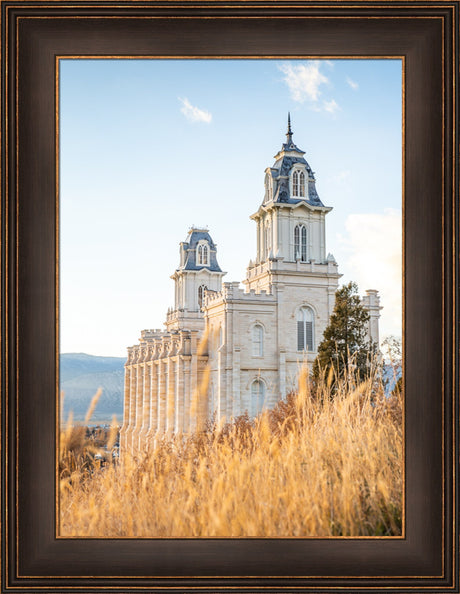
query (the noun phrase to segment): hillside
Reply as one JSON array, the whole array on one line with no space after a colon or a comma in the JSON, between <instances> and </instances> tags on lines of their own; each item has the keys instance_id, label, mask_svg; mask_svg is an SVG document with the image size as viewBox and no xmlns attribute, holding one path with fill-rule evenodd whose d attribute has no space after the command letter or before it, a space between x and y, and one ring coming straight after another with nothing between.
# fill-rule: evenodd
<instances>
[{"instance_id":1,"label":"hillside","mask_svg":"<svg viewBox=\"0 0 460 594\"><path fill-rule=\"evenodd\" d=\"M60 387L64 394L64 401L63 420L67 419L70 411L73 410L74 420L83 421L91 399L100 386L103 391L92 418L92 422L102 423L110 421L115 414L118 421L122 422L123 410L124 370L125 358L96 356L80 353L68 353L60 355Z\"/></svg>"},{"instance_id":2,"label":"hillside","mask_svg":"<svg viewBox=\"0 0 460 594\"><path fill-rule=\"evenodd\" d=\"M64 421L68 418L69 412L73 411L75 421L83 421L91 400L98 388L102 387L103 391L92 418L92 423L101 423L110 422L115 414L120 424L123 419L124 371L125 358L96 356L80 353L61 354L60 361L60 377L61 389L64 393L64 409L62 417ZM388 395L394 387L393 369L389 365L384 365L384 378L387 385L386 391Z\"/></svg>"}]
</instances>

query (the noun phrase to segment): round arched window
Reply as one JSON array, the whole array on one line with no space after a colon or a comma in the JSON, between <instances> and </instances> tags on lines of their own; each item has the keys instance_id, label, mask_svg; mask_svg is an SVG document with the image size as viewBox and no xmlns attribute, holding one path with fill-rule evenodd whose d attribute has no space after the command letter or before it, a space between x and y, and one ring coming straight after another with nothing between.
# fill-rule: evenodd
<instances>
[{"instance_id":1,"label":"round arched window","mask_svg":"<svg viewBox=\"0 0 460 594\"><path fill-rule=\"evenodd\" d=\"M203 303L204 296L206 289L207 291L207 286L203 285L201 285L198 289L198 303L200 308L202 307Z\"/></svg>"},{"instance_id":2,"label":"round arched window","mask_svg":"<svg viewBox=\"0 0 460 594\"><path fill-rule=\"evenodd\" d=\"M298 259L303 262L307 262L307 231L305 225L296 225L294 229L294 243L295 259Z\"/></svg>"},{"instance_id":3,"label":"round arched window","mask_svg":"<svg viewBox=\"0 0 460 594\"><path fill-rule=\"evenodd\" d=\"M314 349L314 315L312 309L306 306L300 308L297 314L297 343L298 341L297 350L300 351L307 351L312 352Z\"/></svg>"},{"instance_id":4,"label":"round arched window","mask_svg":"<svg viewBox=\"0 0 460 594\"><path fill-rule=\"evenodd\" d=\"M249 413L252 418L256 417L264 409L265 403L265 395L266 389L265 384L262 379L257 379L252 382L251 387L251 395L250 408Z\"/></svg>"},{"instance_id":5,"label":"round arched window","mask_svg":"<svg viewBox=\"0 0 460 594\"><path fill-rule=\"evenodd\" d=\"M262 357L263 355L263 332L264 334L263 327L259 324L255 324L252 330L252 352L253 356Z\"/></svg>"}]
</instances>

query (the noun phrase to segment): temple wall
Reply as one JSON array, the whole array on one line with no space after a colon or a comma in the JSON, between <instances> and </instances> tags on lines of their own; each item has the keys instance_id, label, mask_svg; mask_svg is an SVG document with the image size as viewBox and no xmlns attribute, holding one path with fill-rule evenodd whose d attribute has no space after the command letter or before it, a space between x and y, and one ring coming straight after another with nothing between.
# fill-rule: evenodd
<instances>
[{"instance_id":1,"label":"temple wall","mask_svg":"<svg viewBox=\"0 0 460 594\"><path fill-rule=\"evenodd\" d=\"M198 351L198 331L180 331L173 333L154 331L144 331L141 336L140 344L128 349L128 359L125 365L125 385L124 420L120 435L120 446L123 453L129 452L136 457L142 455L154 447L158 440L167 435L186 433L203 427L209 412L207 387L205 371L208 365L208 353Z\"/></svg>"}]
</instances>

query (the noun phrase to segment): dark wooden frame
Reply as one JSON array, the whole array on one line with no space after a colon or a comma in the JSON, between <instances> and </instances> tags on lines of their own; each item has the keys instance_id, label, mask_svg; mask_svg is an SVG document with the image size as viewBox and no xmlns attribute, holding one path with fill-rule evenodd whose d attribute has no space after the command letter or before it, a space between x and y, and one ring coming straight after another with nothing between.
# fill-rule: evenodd
<instances>
[{"instance_id":1,"label":"dark wooden frame","mask_svg":"<svg viewBox=\"0 0 460 594\"><path fill-rule=\"evenodd\" d=\"M443 2L255 2L83 2L24 2L1 0L2 34L2 380L2 592L133 591L297 591L459 591L458 558L458 244L458 0ZM119 540L55 539L55 481L57 362L57 152L55 138L56 95L55 88L57 56L72 55L215 57L379 57L403 56L405 73L404 124L404 315L406 403L405 452L405 531L403 539L337 539Z\"/></svg>"}]
</instances>

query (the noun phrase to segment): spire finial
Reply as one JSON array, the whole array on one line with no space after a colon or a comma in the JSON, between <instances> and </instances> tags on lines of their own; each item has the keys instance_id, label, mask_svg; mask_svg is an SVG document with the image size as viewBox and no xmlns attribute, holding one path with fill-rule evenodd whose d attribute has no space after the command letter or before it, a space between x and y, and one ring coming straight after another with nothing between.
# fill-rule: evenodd
<instances>
[{"instance_id":1,"label":"spire finial","mask_svg":"<svg viewBox=\"0 0 460 594\"><path fill-rule=\"evenodd\" d=\"M287 144L291 143L292 141L292 137L293 133L291 127L290 111L289 113L288 111L288 126L286 135L287 137Z\"/></svg>"}]
</instances>

